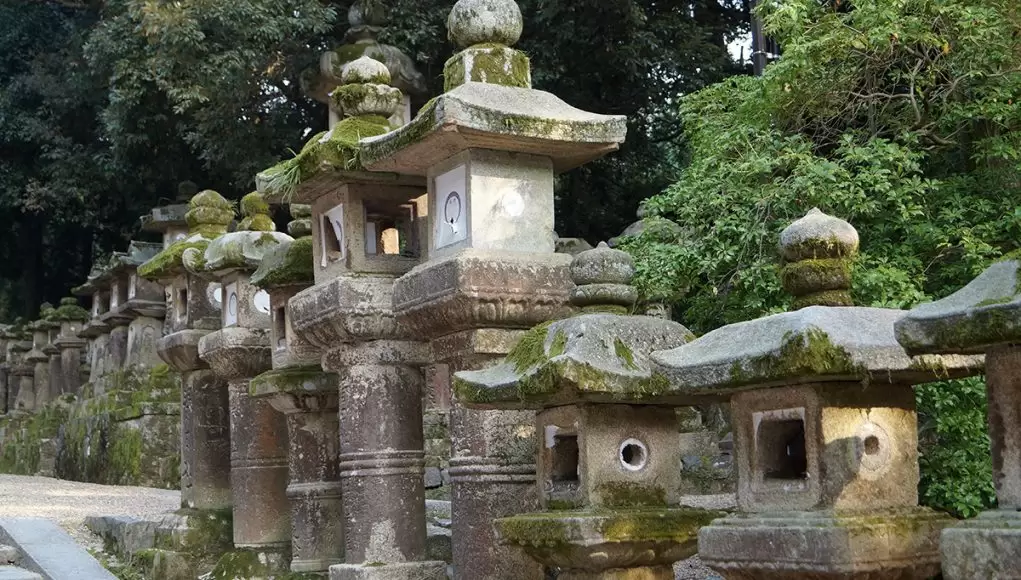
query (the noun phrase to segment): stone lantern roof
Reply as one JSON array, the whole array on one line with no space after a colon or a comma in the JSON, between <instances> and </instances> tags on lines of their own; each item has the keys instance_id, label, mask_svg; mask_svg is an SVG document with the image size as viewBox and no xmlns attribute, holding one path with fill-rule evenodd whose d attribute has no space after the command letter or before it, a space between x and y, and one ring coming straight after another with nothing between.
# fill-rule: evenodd
<instances>
[{"instance_id":1,"label":"stone lantern roof","mask_svg":"<svg viewBox=\"0 0 1021 580\"><path fill-rule=\"evenodd\" d=\"M626 135L626 119L622 116L599 115L574 108L550 93L531 89L530 61L522 52L511 48L522 34L522 14L514 0L460 0L452 9L447 22L449 38L463 50L446 63L444 72L446 92L424 106L412 122L389 134L364 138L360 159L365 168L374 171L397 171L424 176L430 167L465 150L472 148L519 152L551 158L556 172L563 172L616 150Z\"/></svg>"},{"instance_id":2,"label":"stone lantern roof","mask_svg":"<svg viewBox=\"0 0 1021 580\"><path fill-rule=\"evenodd\" d=\"M402 99L400 91L390 86L391 77L387 67L378 61L364 56L345 65L341 78L343 84L331 92L331 103L345 117L330 130L313 136L296 156L259 173L256 177L257 190L269 201L283 200L307 203L335 189L337 180L348 182L403 182L408 180L392 175L366 174L362 169L359 142L362 138L385 134L392 129L388 117L396 111Z\"/></svg>"},{"instance_id":3,"label":"stone lantern roof","mask_svg":"<svg viewBox=\"0 0 1021 580\"><path fill-rule=\"evenodd\" d=\"M991 266L963 288L941 300L917 306L898 322L896 330L897 338L910 354L946 353L982 353L993 347L1021 343L1021 261L1014 255Z\"/></svg>"},{"instance_id":4,"label":"stone lantern roof","mask_svg":"<svg viewBox=\"0 0 1021 580\"><path fill-rule=\"evenodd\" d=\"M580 403L657 404L668 391L667 379L651 367L648 352L677 347L694 338L691 332L679 323L655 317L627 315L637 299L637 292L629 284L634 274L634 266L630 255L601 243L598 248L577 254L571 265L571 276L577 286L571 294L571 302L583 312L579 315L536 326L525 335L502 363L486 370L456 373L454 387L459 400L470 406L509 408L539 408Z\"/></svg>"},{"instance_id":5,"label":"stone lantern roof","mask_svg":"<svg viewBox=\"0 0 1021 580\"><path fill-rule=\"evenodd\" d=\"M237 231L221 235L208 242L204 249L197 248L186 248L182 254L182 263L187 270L198 275L220 277L234 270L238 270L251 272L256 270L268 250L283 242L293 240L288 235L274 231L275 227L269 213L269 206L259 193L250 193L241 200L241 207L243 218Z\"/></svg>"},{"instance_id":6,"label":"stone lantern roof","mask_svg":"<svg viewBox=\"0 0 1021 580\"><path fill-rule=\"evenodd\" d=\"M293 219L288 225L288 231L295 239L291 241L284 241L267 252L251 279L252 284L263 289L292 286L311 286L314 282L313 239L311 235L311 206L292 203L290 209Z\"/></svg>"},{"instance_id":7,"label":"stone lantern roof","mask_svg":"<svg viewBox=\"0 0 1021 580\"><path fill-rule=\"evenodd\" d=\"M982 365L982 358L951 355L912 359L896 339L893 327L907 313L901 310L852 306L849 292L851 280L850 263L858 250L858 234L847 222L814 210L794 224L781 235L781 250L788 262L783 271L784 286L795 298L797 310L725 326L681 347L651 354L655 367L670 379L671 389L694 395L727 395L749 388L838 381L857 381L902 384L916 384L969 375Z\"/></svg>"},{"instance_id":8,"label":"stone lantern roof","mask_svg":"<svg viewBox=\"0 0 1021 580\"><path fill-rule=\"evenodd\" d=\"M61 300L60 306L53 310L49 318L53 322L85 322L89 320L90 316L89 312L80 306L77 299L73 297L66 297Z\"/></svg>"},{"instance_id":9,"label":"stone lantern roof","mask_svg":"<svg viewBox=\"0 0 1021 580\"><path fill-rule=\"evenodd\" d=\"M189 210L186 217L189 227L189 237L172 244L154 257L138 267L139 276L154 280L164 280L186 273L182 259L184 252L189 249L204 250L211 241L224 234L234 218L234 209L230 202L213 190L205 190L195 195L189 202Z\"/></svg>"}]
</instances>

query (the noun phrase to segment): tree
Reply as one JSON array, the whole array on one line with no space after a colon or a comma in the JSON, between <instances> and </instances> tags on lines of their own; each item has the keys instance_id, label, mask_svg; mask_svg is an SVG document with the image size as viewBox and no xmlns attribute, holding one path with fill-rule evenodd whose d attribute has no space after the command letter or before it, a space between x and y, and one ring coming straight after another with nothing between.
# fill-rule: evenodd
<instances>
[{"instance_id":1,"label":"tree","mask_svg":"<svg viewBox=\"0 0 1021 580\"><path fill-rule=\"evenodd\" d=\"M627 242L639 259L640 283L647 294L662 295L679 286L692 288L678 303L683 320L699 331L785 309L790 302L780 289L776 244L780 230L814 206L852 222L860 232L863 250L857 264L853 291L857 304L900 308L952 293L1001 255L1016 248L1021 227L1021 125L1021 10L1012 0L947 0L942 2L857 0L821 4L818 0L768 0L760 8L767 31L784 47L784 56L760 78L735 77L685 98L680 108L693 159L678 181L647 204L652 213L680 224L680 234L668 239L651 234ZM989 481L955 481L975 502L954 508L945 494L929 500L966 514L992 499ZM953 446L958 460L988 465L987 448ZM981 439L985 423L966 422L969 440ZM930 396L938 389L919 399L923 411L937 408ZM960 411L979 415L974 404Z\"/></svg>"}]
</instances>

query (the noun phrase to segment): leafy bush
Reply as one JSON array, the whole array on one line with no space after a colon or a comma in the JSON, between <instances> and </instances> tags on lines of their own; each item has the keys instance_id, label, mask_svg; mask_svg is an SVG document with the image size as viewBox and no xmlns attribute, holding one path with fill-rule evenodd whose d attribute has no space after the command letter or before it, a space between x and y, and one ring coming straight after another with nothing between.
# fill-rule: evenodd
<instances>
[{"instance_id":1,"label":"leafy bush","mask_svg":"<svg viewBox=\"0 0 1021 580\"><path fill-rule=\"evenodd\" d=\"M1021 11L1014 0L847 0L837 3L814 0L766 0L759 5L768 32L784 47L784 56L760 78L735 77L683 98L681 109L692 160L677 183L646 202L647 212L681 226L672 240L662 237L662 227L623 242L637 259L637 283L645 296L677 298L674 311L697 332L787 309L792 301L779 286L777 240L781 230L814 206L853 223L862 237L852 291L857 304L901 308L950 294L984 269L991 261L1016 248L1021 231L1021 68ZM987 446L978 443L985 429L984 396L977 382L923 386L918 402L939 445L927 449L923 461L923 499L927 503L965 516L990 503Z\"/></svg>"}]
</instances>

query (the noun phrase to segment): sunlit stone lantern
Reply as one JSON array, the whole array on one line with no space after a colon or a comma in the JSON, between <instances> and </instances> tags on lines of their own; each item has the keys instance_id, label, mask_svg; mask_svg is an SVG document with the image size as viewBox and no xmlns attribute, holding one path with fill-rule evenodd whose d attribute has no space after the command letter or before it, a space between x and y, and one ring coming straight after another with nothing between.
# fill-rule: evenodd
<instances>
[{"instance_id":1,"label":"sunlit stone lantern","mask_svg":"<svg viewBox=\"0 0 1021 580\"><path fill-rule=\"evenodd\" d=\"M793 297L797 310L722 327L676 349L654 353L651 358L669 379L672 392L729 396L735 439L739 514L717 520L699 531L699 559L728 579L818 578L923 579L939 574L939 534L950 518L918 505L918 440L913 385L965 374L982 360L958 355L912 360L894 338L894 324L906 314L899 310L850 306L851 264L858 250L858 234L849 223L815 210L791 225L781 235L784 286Z\"/></svg>"},{"instance_id":2,"label":"sunlit stone lantern","mask_svg":"<svg viewBox=\"0 0 1021 580\"><path fill-rule=\"evenodd\" d=\"M216 510L231 507L230 474L230 447L227 387L199 356L199 339L220 327L220 304L219 287L185 269L182 257L186 250L203 251L211 241L224 234L234 218L233 206L216 192L207 189L191 198L186 218L189 227L188 236L171 244L153 258L137 268L139 276L162 284L172 290L166 324L171 333L159 340L157 349L160 357L182 375L181 432L181 495L182 507L204 510Z\"/></svg>"},{"instance_id":3,"label":"sunlit stone lantern","mask_svg":"<svg viewBox=\"0 0 1021 580\"><path fill-rule=\"evenodd\" d=\"M461 0L453 7L448 22L449 37L463 50L448 61L444 71L446 92L427 104L409 124L383 136L363 138L359 159L368 170L426 177L429 223L421 248L425 262L397 280L393 292L393 308L398 322L415 338L430 342L436 363L448 364L452 372L482 367L506 354L524 329L569 312L569 256L555 253L553 225L554 176L614 151L624 139L627 121L622 117L599 115L579 110L548 93L532 89L527 56L511 47L522 33L523 18L514 0ZM527 411L469 411L455 403L451 413L452 544L456 578L519 579L541 577L542 571L529 557L497 544L491 528L492 519L536 507L534 458L520 443L531 439L532 413Z\"/></svg>"},{"instance_id":4,"label":"sunlit stone lantern","mask_svg":"<svg viewBox=\"0 0 1021 580\"><path fill-rule=\"evenodd\" d=\"M230 411L231 471L230 481L233 499L233 534L235 548L251 549L266 558L271 569L286 568L285 558L291 539L290 510L286 495L287 479L287 432L284 417L273 409L267 401L251 397L249 390L251 379L271 368L270 328L271 312L269 294L251 284L251 277L267 251L281 243L293 241L290 236L275 231L269 207L259 193L251 193L241 200L243 218L236 231L216 237L203 249L186 249L182 255L183 265L194 275L204 277L219 284L223 293L221 328L202 337L198 343L199 356L228 384Z\"/></svg>"},{"instance_id":5,"label":"sunlit stone lantern","mask_svg":"<svg viewBox=\"0 0 1021 580\"><path fill-rule=\"evenodd\" d=\"M631 578L673 580L672 563L695 554L697 530L719 513L677 507L681 467L676 417L666 379L649 368L649 351L680 346L694 337L679 323L655 317L627 315L637 300L637 291L629 284L635 270L629 255L602 244L596 249L579 253L570 267L576 286L571 301L583 311L581 315L538 326L526 334L502 363L487 370L457 373L454 382L456 395L463 404L479 408L538 409L534 444L538 460L538 491L544 511L496 519L495 527L503 544L518 547L546 566L561 568L560 578L610 579Z\"/></svg>"}]
</instances>

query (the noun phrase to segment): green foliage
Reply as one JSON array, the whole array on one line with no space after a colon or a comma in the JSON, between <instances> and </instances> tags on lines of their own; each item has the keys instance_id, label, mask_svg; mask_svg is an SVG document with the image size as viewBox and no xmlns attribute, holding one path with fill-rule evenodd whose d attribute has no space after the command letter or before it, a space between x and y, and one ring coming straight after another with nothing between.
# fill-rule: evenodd
<instances>
[{"instance_id":1,"label":"green foliage","mask_svg":"<svg viewBox=\"0 0 1021 580\"><path fill-rule=\"evenodd\" d=\"M678 182L648 202L649 213L682 224L680 240L664 240L649 232L625 243L637 258L638 284L647 295L663 294L666 288L691 288L676 304L684 322L700 331L786 309L792 301L781 289L778 233L813 206L850 221L861 234L861 253L854 266L852 294L857 304L901 308L952 293L1000 256L1015 249L1021 229L1021 183L1016 179L1021 166L1021 33L1021 12L1012 0L947 0L943 2L848 0L838 8L812 0L768 0L760 8L768 30L784 48L784 56L760 78L732 78L683 99L680 107L693 157ZM923 421L922 495L924 503L962 515L972 515L992 502L982 387L979 381L931 384L917 390Z\"/></svg>"},{"instance_id":2,"label":"green foliage","mask_svg":"<svg viewBox=\"0 0 1021 580\"><path fill-rule=\"evenodd\" d=\"M995 491L991 477L990 441L986 427L986 392L984 382L976 378L924 385L917 389L920 430L920 498L922 503L947 511L958 517L971 517L995 504Z\"/></svg>"}]
</instances>

